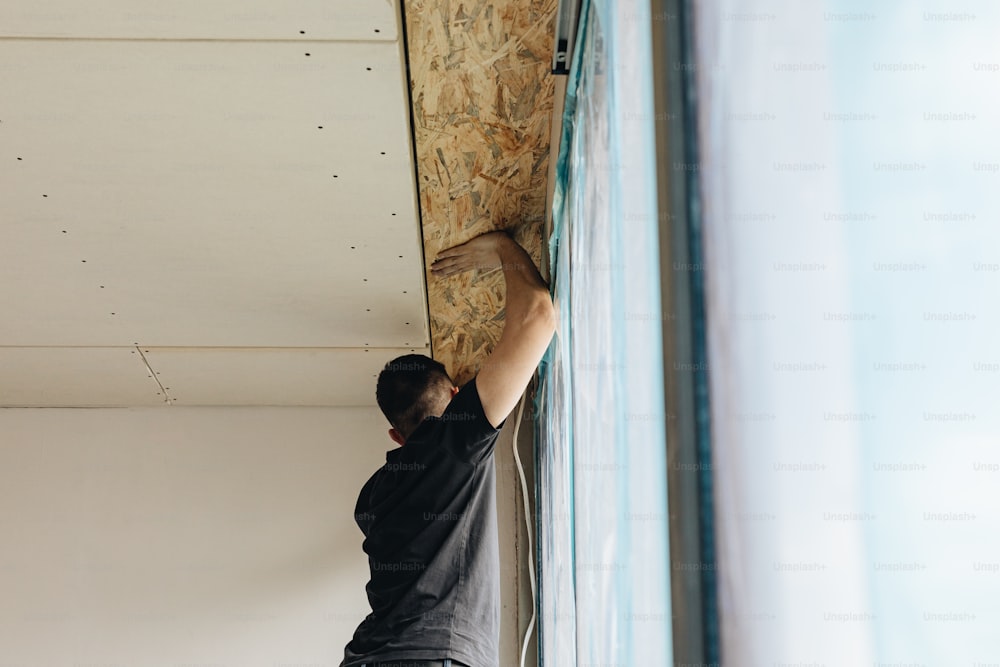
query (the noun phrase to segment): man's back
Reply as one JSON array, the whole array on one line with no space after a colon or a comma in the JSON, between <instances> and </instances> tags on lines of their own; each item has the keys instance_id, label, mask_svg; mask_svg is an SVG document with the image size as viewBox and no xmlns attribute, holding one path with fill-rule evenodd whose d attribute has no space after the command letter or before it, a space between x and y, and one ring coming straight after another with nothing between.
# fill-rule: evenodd
<instances>
[{"instance_id":1,"label":"man's back","mask_svg":"<svg viewBox=\"0 0 1000 667\"><path fill-rule=\"evenodd\" d=\"M356 508L356 519L365 536L364 549L369 558L371 579L366 589L373 611L361 624L345 650L344 667L368 662L413 659L452 659L477 667L498 665L499 576L493 448L498 432L486 419L474 379L463 387L453 399L441 417L428 417L399 449L387 453L387 463L363 486Z\"/></svg>"},{"instance_id":2,"label":"man's back","mask_svg":"<svg viewBox=\"0 0 1000 667\"><path fill-rule=\"evenodd\" d=\"M496 434L526 388L554 333L556 316L548 290L527 252L503 232L490 232L439 253L430 270L439 279L469 270L502 270L506 287L504 327L499 342L482 363L478 376L458 391L443 365L422 355L405 355L386 364L376 386L376 400L391 425L389 437L403 448L387 454L387 464L364 486L356 508L357 521L365 535L364 548L369 557L371 577L367 590L373 611L359 627L345 651L344 667L370 663L452 660L474 667L498 667L499 563L496 523L495 476L492 457Z\"/></svg>"}]
</instances>

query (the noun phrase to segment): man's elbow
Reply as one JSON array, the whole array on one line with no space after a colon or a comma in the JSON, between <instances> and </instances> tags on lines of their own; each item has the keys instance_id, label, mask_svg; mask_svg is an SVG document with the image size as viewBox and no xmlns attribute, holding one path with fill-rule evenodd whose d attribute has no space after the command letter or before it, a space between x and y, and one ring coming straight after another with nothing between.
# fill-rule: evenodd
<instances>
[{"instance_id":1,"label":"man's elbow","mask_svg":"<svg viewBox=\"0 0 1000 667\"><path fill-rule=\"evenodd\" d=\"M528 311L526 318L532 326L548 332L550 336L555 332L557 321L557 316L555 308L550 296L547 291L535 297L530 309Z\"/></svg>"},{"instance_id":2,"label":"man's elbow","mask_svg":"<svg viewBox=\"0 0 1000 667\"><path fill-rule=\"evenodd\" d=\"M525 295L520 299L515 308L507 308L502 338L512 340L517 339L522 344L544 337L546 346L556 329L557 315L550 296L546 290L540 288L529 295Z\"/></svg>"}]
</instances>

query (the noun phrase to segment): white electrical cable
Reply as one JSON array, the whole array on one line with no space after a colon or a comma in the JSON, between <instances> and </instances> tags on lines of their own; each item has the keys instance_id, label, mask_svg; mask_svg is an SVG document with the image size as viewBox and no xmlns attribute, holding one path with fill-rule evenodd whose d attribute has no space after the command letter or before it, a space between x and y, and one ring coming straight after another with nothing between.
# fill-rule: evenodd
<instances>
[{"instance_id":1,"label":"white electrical cable","mask_svg":"<svg viewBox=\"0 0 1000 667\"><path fill-rule=\"evenodd\" d=\"M523 508L528 541L528 566L531 595L531 605L532 613L523 640L520 659L520 667L524 667L527 648L531 634L533 630L536 618L536 604L535 599L536 593L534 557L532 543L532 528L529 511L529 496L523 468L518 454L518 434L521 422L527 391L521 398L513 434L513 453L519 477L522 492Z\"/></svg>"}]
</instances>

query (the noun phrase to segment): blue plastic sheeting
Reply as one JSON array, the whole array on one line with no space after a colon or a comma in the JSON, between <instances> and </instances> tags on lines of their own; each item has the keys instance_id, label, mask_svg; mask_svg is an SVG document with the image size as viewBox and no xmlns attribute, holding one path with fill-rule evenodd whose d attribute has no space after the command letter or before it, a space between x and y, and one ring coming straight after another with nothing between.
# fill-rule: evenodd
<instances>
[{"instance_id":1,"label":"blue plastic sheeting","mask_svg":"<svg viewBox=\"0 0 1000 667\"><path fill-rule=\"evenodd\" d=\"M540 658L543 665L663 665L671 663L669 582L661 326L649 10L642 2L585 1L569 84L557 175L552 249L553 291L561 326L543 365L539 407L538 457Z\"/></svg>"}]
</instances>

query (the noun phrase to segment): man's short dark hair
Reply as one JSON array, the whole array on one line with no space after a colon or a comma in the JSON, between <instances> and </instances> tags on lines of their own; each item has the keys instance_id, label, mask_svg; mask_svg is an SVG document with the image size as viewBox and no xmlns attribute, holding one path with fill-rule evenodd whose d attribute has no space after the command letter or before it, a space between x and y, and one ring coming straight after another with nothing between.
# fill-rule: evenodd
<instances>
[{"instance_id":1,"label":"man's short dark hair","mask_svg":"<svg viewBox=\"0 0 1000 667\"><path fill-rule=\"evenodd\" d=\"M377 403L389 422L404 438L408 438L427 416L440 416L450 400L453 383L443 364L424 355L412 354L399 357L387 363L378 377L376 392Z\"/></svg>"}]
</instances>

